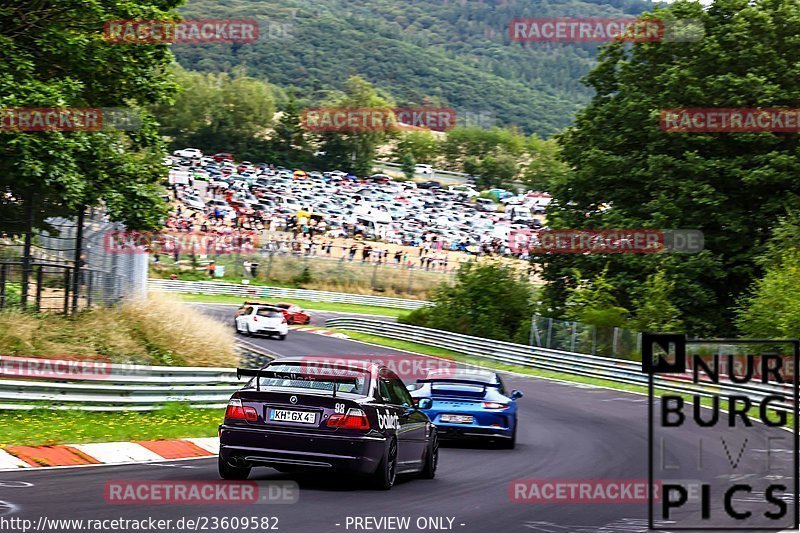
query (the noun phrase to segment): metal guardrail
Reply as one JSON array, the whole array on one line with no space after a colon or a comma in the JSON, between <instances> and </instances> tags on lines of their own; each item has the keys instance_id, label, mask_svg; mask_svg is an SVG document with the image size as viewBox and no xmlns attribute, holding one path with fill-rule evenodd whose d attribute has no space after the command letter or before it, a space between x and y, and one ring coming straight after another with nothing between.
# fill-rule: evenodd
<instances>
[{"instance_id":1,"label":"metal guardrail","mask_svg":"<svg viewBox=\"0 0 800 533\"><path fill-rule=\"evenodd\" d=\"M16 357L0 358L0 410L26 410L41 408L57 410L72 409L91 411L144 411L157 409L169 402L184 402L196 408L224 408L233 392L239 389L243 380L237 379L236 368L210 367L177 367L118 364L106 363L100 360L86 362ZM237 347L244 366L255 367L275 357L239 343Z\"/></svg>"},{"instance_id":2,"label":"metal guardrail","mask_svg":"<svg viewBox=\"0 0 800 533\"><path fill-rule=\"evenodd\" d=\"M187 402L194 407L224 407L233 391L239 387L235 369L214 367L175 367L113 364L96 361L88 363L32 358L8 358L0 362L0 409L31 409L35 408L66 409L72 408L97 411L140 410L151 410L170 402Z\"/></svg>"},{"instance_id":3,"label":"metal guardrail","mask_svg":"<svg viewBox=\"0 0 800 533\"><path fill-rule=\"evenodd\" d=\"M359 318L343 317L326 320L326 326L345 329L442 348L476 358L474 364L479 365L486 360L517 366L606 380L626 384L648 387L648 376L642 373L640 362L541 348L487 339L450 332L396 323L382 322ZM721 384L708 385L692 383L690 373L674 377L656 376L655 384L658 389L685 394L696 394L707 397L722 394L746 395L752 399L759 401L769 395L782 394L792 400L791 386L784 387L766 384L755 385L751 384L732 386ZM788 403L775 406L787 410L792 410Z\"/></svg>"},{"instance_id":4,"label":"metal guardrail","mask_svg":"<svg viewBox=\"0 0 800 533\"><path fill-rule=\"evenodd\" d=\"M442 181L447 180L455 184L466 184L469 180L469 174L465 173L449 171L437 169L433 169L434 175L415 172L415 177ZM402 174L402 165L397 163L382 161L376 161L374 164L374 168L379 168L384 171L390 169L398 174Z\"/></svg>"},{"instance_id":5,"label":"metal guardrail","mask_svg":"<svg viewBox=\"0 0 800 533\"><path fill-rule=\"evenodd\" d=\"M429 301L343 293L324 291L238 284L210 281L191 281L156 279L150 279L148 283L149 290L159 292L216 295L228 295L239 296L243 298L273 298L300 299L321 302L358 304L363 305L405 309L411 310L430 305Z\"/></svg>"}]
</instances>

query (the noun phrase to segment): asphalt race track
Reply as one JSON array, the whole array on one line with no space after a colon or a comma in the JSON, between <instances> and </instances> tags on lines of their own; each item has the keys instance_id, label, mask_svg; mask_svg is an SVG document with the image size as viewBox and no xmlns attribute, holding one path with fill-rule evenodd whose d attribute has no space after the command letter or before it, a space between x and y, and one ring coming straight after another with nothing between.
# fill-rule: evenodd
<instances>
[{"instance_id":1,"label":"asphalt race track","mask_svg":"<svg viewBox=\"0 0 800 533\"><path fill-rule=\"evenodd\" d=\"M347 526L347 517L412 517L408 531L419 531L415 521L420 517L445 517L444 527L423 530L452 530L467 533L508 532L618 532L647 531L647 504L512 503L509 493L510 482L519 479L595 480L647 480L647 398L638 395L536 379L507 376L507 386L522 390L525 395L520 401L520 426L516 450L502 450L490 444L443 446L435 480L401 479L389 493L367 489L358 480L313 474L281 474L271 469L253 469L252 480L296 480L300 487L299 501L291 505L110 505L104 499L104 483L113 480L218 480L215 458L153 464L0 472L0 512L3 517L28 518L36 523L42 514L50 519L154 518L169 519L206 517L277 516L278 530L289 532L333 532L365 530ZM276 355L328 354L333 355L388 355L399 352L321 335L292 331L286 340L245 339ZM668 460L690 479L697 463L696 434L677 428L679 445L669 449ZM728 449L714 445L725 428L707 428L708 443L703 456L703 472L726 472L730 470ZM750 467L755 471L756 451L747 447L738 466L745 477ZM791 434L756 424L755 433L786 438ZM206 311L230 321L231 307L211 306ZM773 459L789 476L788 455L777 453ZM713 517L722 509L719 498L711 504ZM750 505L754 512L759 504L742 502L736 505ZM67 528L44 531L73 531ZM728 442L737 451L739 444Z\"/></svg>"}]
</instances>

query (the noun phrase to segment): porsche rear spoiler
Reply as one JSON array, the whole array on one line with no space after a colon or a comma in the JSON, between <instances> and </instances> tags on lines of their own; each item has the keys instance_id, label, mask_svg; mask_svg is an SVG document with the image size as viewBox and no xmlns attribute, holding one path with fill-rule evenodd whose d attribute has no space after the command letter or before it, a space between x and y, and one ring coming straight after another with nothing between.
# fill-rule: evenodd
<instances>
[{"instance_id":1,"label":"porsche rear spoiler","mask_svg":"<svg viewBox=\"0 0 800 533\"><path fill-rule=\"evenodd\" d=\"M485 388L490 387L499 387L499 383L489 383L485 381L477 380L473 380L466 378L423 378L416 381L419 383L442 383L461 384L481 386Z\"/></svg>"}]
</instances>

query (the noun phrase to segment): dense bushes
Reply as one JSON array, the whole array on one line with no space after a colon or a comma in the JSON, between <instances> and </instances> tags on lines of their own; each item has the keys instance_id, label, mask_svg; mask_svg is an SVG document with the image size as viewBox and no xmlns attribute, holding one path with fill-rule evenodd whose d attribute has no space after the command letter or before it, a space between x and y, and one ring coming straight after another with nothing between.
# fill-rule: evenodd
<instances>
[{"instance_id":1,"label":"dense bushes","mask_svg":"<svg viewBox=\"0 0 800 533\"><path fill-rule=\"evenodd\" d=\"M459 270L454 284L440 286L434 293L433 306L416 310L402 318L400 322L416 325L505 341L520 340L517 335L524 331L533 310L531 286L527 280L522 278L516 269L496 262L484 262L482 263L466 263Z\"/></svg>"}]
</instances>

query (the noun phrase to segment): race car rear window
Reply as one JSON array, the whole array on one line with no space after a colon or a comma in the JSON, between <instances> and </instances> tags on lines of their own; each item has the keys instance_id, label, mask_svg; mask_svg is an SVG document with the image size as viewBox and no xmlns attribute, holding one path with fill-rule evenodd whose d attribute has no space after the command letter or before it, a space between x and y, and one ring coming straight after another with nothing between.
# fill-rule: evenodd
<instances>
[{"instance_id":1,"label":"race car rear window","mask_svg":"<svg viewBox=\"0 0 800 533\"><path fill-rule=\"evenodd\" d=\"M369 373L365 370L340 368L336 367L322 367L310 364L296 363L281 363L268 366L264 371L270 375L260 377L259 385L262 389L267 387L278 388L308 389L333 392L335 387L337 393L346 393L364 396L369 389Z\"/></svg>"},{"instance_id":2,"label":"race car rear window","mask_svg":"<svg viewBox=\"0 0 800 533\"><path fill-rule=\"evenodd\" d=\"M257 313L258 316L274 318L278 318L283 316L283 315L280 311L274 310L263 309L259 309Z\"/></svg>"}]
</instances>

